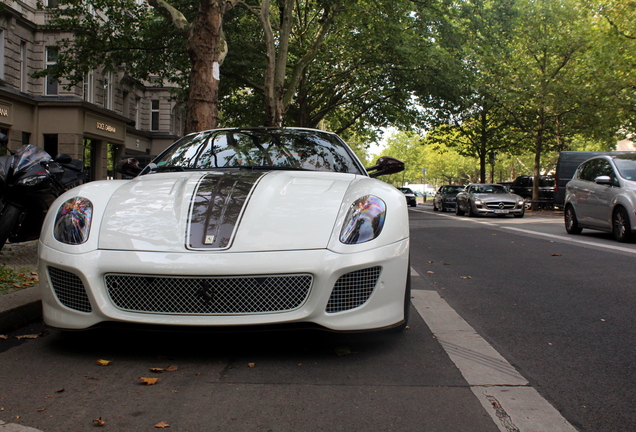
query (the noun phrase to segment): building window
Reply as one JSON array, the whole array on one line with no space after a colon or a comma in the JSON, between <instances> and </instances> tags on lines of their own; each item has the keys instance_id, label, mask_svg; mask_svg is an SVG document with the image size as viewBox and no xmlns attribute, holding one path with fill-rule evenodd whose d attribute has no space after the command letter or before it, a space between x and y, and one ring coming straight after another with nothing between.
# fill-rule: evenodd
<instances>
[{"instance_id":1,"label":"building window","mask_svg":"<svg viewBox=\"0 0 636 432\"><path fill-rule=\"evenodd\" d=\"M151 130L154 131L158 131L159 129L159 100L151 100Z\"/></svg>"},{"instance_id":2,"label":"building window","mask_svg":"<svg viewBox=\"0 0 636 432\"><path fill-rule=\"evenodd\" d=\"M58 153L58 134L43 134L43 141L44 151L48 153L50 156L55 157Z\"/></svg>"},{"instance_id":3,"label":"building window","mask_svg":"<svg viewBox=\"0 0 636 432\"><path fill-rule=\"evenodd\" d=\"M19 66L20 70L20 92L26 92L27 90L27 47L26 42L22 41L20 45L20 62Z\"/></svg>"},{"instance_id":4,"label":"building window","mask_svg":"<svg viewBox=\"0 0 636 432\"><path fill-rule=\"evenodd\" d=\"M58 6L58 0L46 0L46 6L50 8L57 8Z\"/></svg>"},{"instance_id":5,"label":"building window","mask_svg":"<svg viewBox=\"0 0 636 432\"><path fill-rule=\"evenodd\" d=\"M113 81L113 73L109 71L105 73L104 78L104 89L103 104L104 108L108 109L112 109Z\"/></svg>"},{"instance_id":6,"label":"building window","mask_svg":"<svg viewBox=\"0 0 636 432\"><path fill-rule=\"evenodd\" d=\"M46 78L46 88L45 95L58 95L58 81L57 77L52 74L48 74ZM58 54L59 54L58 47L54 46L46 47L46 67L47 69L57 64Z\"/></svg>"},{"instance_id":7,"label":"building window","mask_svg":"<svg viewBox=\"0 0 636 432\"><path fill-rule=\"evenodd\" d=\"M30 140L31 134L28 132L22 132L22 143L23 145L27 145L30 144ZM55 156L54 154L53 156Z\"/></svg>"},{"instance_id":8,"label":"building window","mask_svg":"<svg viewBox=\"0 0 636 432\"><path fill-rule=\"evenodd\" d=\"M85 74L83 84L83 99L88 102L92 103L93 101L94 78L94 74L93 71L89 71L89 72Z\"/></svg>"}]
</instances>

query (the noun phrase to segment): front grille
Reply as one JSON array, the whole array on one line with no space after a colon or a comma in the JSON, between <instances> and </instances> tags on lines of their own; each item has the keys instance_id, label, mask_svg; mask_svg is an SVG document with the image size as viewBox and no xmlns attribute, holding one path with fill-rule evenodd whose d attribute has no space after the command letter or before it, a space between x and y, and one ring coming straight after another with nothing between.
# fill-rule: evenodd
<instances>
[{"instance_id":1,"label":"front grille","mask_svg":"<svg viewBox=\"0 0 636 432\"><path fill-rule=\"evenodd\" d=\"M72 309L83 312L92 312L91 305L82 282L79 277L74 274L67 271L52 267L48 267L49 278L56 296L60 302L65 306Z\"/></svg>"},{"instance_id":2,"label":"front grille","mask_svg":"<svg viewBox=\"0 0 636 432\"><path fill-rule=\"evenodd\" d=\"M249 314L290 311L299 308L304 302L309 294L313 278L310 274L290 275L276 275L245 277L174 277L110 274L105 276L105 283L111 300L118 308L129 311L172 314L210 314L214 315L235 314Z\"/></svg>"},{"instance_id":3,"label":"front grille","mask_svg":"<svg viewBox=\"0 0 636 432\"><path fill-rule=\"evenodd\" d=\"M517 203L513 202L507 202L501 201L503 202L490 202L486 204L486 207L493 210L514 209Z\"/></svg>"},{"instance_id":4,"label":"front grille","mask_svg":"<svg viewBox=\"0 0 636 432\"><path fill-rule=\"evenodd\" d=\"M358 307L365 303L371 295L377 283L382 268L377 266L348 273L340 277L335 284L333 290L326 308L326 312L331 313L340 312Z\"/></svg>"}]
</instances>

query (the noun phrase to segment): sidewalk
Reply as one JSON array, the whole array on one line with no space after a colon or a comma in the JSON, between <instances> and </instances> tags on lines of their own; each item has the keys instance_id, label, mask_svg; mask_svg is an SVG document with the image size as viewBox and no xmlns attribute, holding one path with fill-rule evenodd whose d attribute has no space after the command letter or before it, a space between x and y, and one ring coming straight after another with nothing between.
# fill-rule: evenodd
<instances>
[{"instance_id":1,"label":"sidewalk","mask_svg":"<svg viewBox=\"0 0 636 432\"><path fill-rule=\"evenodd\" d=\"M41 307L39 286L37 285L8 294L0 295L0 334L37 320L41 319ZM0 252L0 264L8 267L17 272L26 273L38 271L38 259L37 254L38 240L28 242L11 244L6 244Z\"/></svg>"}]
</instances>

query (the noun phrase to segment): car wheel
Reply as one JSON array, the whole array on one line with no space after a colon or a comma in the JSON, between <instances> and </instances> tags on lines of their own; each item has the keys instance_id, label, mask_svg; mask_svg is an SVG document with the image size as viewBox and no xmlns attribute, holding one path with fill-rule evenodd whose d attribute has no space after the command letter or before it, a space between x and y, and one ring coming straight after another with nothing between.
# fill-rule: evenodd
<instances>
[{"instance_id":1,"label":"car wheel","mask_svg":"<svg viewBox=\"0 0 636 432\"><path fill-rule=\"evenodd\" d=\"M443 212L447 211L447 209L444 203L445 202L442 202L440 210Z\"/></svg>"},{"instance_id":2,"label":"car wheel","mask_svg":"<svg viewBox=\"0 0 636 432\"><path fill-rule=\"evenodd\" d=\"M439 210L435 202L433 204L433 209L434 211L438 211Z\"/></svg>"},{"instance_id":3,"label":"car wheel","mask_svg":"<svg viewBox=\"0 0 636 432\"><path fill-rule=\"evenodd\" d=\"M613 232L614 237L617 241L622 242L626 242L631 241L633 235L630 226L629 216L626 210L622 207L619 207L614 211L612 220Z\"/></svg>"},{"instance_id":4,"label":"car wheel","mask_svg":"<svg viewBox=\"0 0 636 432\"><path fill-rule=\"evenodd\" d=\"M565 210L564 216L565 220L565 226L567 233L572 234L580 234L582 230L578 225L578 221L574 210L572 206L568 206Z\"/></svg>"},{"instance_id":5,"label":"car wheel","mask_svg":"<svg viewBox=\"0 0 636 432\"><path fill-rule=\"evenodd\" d=\"M460 216L464 214L460 207L459 202L457 202L455 211L456 215Z\"/></svg>"},{"instance_id":6,"label":"car wheel","mask_svg":"<svg viewBox=\"0 0 636 432\"><path fill-rule=\"evenodd\" d=\"M476 214L473 209L471 202L470 201L467 203L468 205L467 213L469 217L473 217L477 215Z\"/></svg>"}]
</instances>

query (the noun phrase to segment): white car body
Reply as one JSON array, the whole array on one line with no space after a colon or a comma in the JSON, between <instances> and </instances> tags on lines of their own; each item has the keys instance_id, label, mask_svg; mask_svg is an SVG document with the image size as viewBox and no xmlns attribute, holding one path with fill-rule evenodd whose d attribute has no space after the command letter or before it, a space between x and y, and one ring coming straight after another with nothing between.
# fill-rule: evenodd
<instances>
[{"instance_id":1,"label":"white car body","mask_svg":"<svg viewBox=\"0 0 636 432\"><path fill-rule=\"evenodd\" d=\"M359 174L318 171L264 171L252 184L227 244L212 248L191 243L193 208L198 189L207 178L222 179L228 175L225 170L150 173L130 180L97 181L74 188L61 196L51 208L42 229L39 250L43 313L46 325L62 329L85 329L104 323L119 323L184 326L230 326L292 324L313 324L330 330L349 331L377 329L400 325L406 318L405 299L409 270L409 234L407 209L403 194L384 182ZM348 212L357 199L370 195L380 198L386 205L386 218L380 234L372 240L357 244L345 244L340 239ZM63 204L77 196L92 202L92 219L88 239L82 244L66 244L57 239L55 233L56 215ZM280 294L282 300L298 295L283 307L253 305L253 293L261 295L259 285L292 284L295 291L296 279L306 287L297 294ZM369 272L376 278L365 300L351 307L332 296L356 296L356 286ZM217 309L211 305L225 295L230 296L228 309ZM189 284L185 295L171 285ZM223 213L232 210L227 204L221 204ZM205 241L214 242L214 236L208 236ZM236 283L249 285L231 288ZM263 293L265 304L271 300Z\"/></svg>"}]
</instances>

